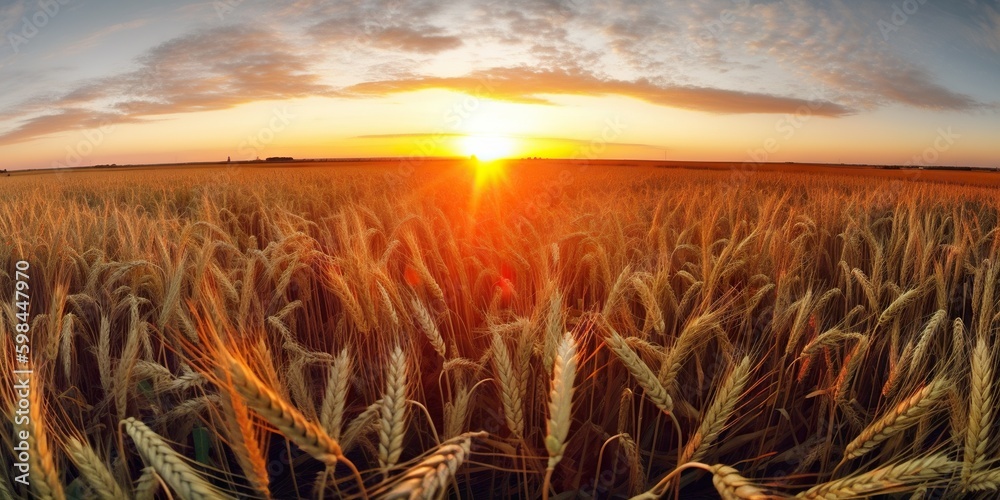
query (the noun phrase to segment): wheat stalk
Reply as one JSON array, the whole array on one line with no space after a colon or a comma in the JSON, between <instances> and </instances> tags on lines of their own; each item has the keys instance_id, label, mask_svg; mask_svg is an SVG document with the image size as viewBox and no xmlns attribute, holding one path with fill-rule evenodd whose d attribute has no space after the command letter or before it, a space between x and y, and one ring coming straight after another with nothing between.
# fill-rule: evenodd
<instances>
[{"instance_id":1,"label":"wheat stalk","mask_svg":"<svg viewBox=\"0 0 1000 500\"><path fill-rule=\"evenodd\" d=\"M112 363L110 350L111 336L110 330L111 328L109 319L105 314L101 314L99 322L98 333L97 354L97 363L101 386L104 394L111 394L113 390L112 383Z\"/></svg>"},{"instance_id":2,"label":"wheat stalk","mask_svg":"<svg viewBox=\"0 0 1000 500\"><path fill-rule=\"evenodd\" d=\"M364 333L368 333L370 328L360 302L342 275L332 266L328 266L323 274L324 282L334 293L341 301L349 316L357 328Z\"/></svg>"},{"instance_id":3,"label":"wheat stalk","mask_svg":"<svg viewBox=\"0 0 1000 500\"><path fill-rule=\"evenodd\" d=\"M543 346L543 361L546 371L551 371L560 337L564 331L563 326L564 325L562 311L562 293L556 288L551 294L549 298L549 305L547 313Z\"/></svg>"},{"instance_id":4,"label":"wheat stalk","mask_svg":"<svg viewBox=\"0 0 1000 500\"><path fill-rule=\"evenodd\" d=\"M349 423L343 433L341 442L343 450L349 450L353 448L358 438L365 432L371 429L372 423L375 417L379 414L384 403L382 399L380 399L368 406L356 417Z\"/></svg>"}]
</instances>

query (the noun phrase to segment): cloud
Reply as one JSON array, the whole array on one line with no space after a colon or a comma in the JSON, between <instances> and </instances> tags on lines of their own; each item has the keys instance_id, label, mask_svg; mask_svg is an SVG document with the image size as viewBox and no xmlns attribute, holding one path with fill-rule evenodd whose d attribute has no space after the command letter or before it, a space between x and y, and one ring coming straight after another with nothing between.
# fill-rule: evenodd
<instances>
[{"instance_id":1,"label":"cloud","mask_svg":"<svg viewBox=\"0 0 1000 500\"><path fill-rule=\"evenodd\" d=\"M19 26L26 11L26 2L23 0L15 0L0 3L0 34L4 34L3 44L7 42L7 32Z\"/></svg>"},{"instance_id":2,"label":"cloud","mask_svg":"<svg viewBox=\"0 0 1000 500\"><path fill-rule=\"evenodd\" d=\"M68 130L79 129L91 129L114 124L137 122L135 118L122 116L116 113L100 112L78 108L67 108L54 113L41 116L28 120L22 125L0 137L0 145L10 144L44 137Z\"/></svg>"},{"instance_id":3,"label":"cloud","mask_svg":"<svg viewBox=\"0 0 1000 500\"><path fill-rule=\"evenodd\" d=\"M223 28L201 30L169 41L150 50L137 61L139 67L133 71L81 83L61 96L40 96L24 103L6 115L28 116L20 124L0 137L0 145L25 141L62 131L90 127L101 124L134 122L158 115L218 110L260 100L280 100L319 95L335 95L334 89L320 83L319 75L312 73L307 59L275 33L258 28L232 26Z\"/></svg>"},{"instance_id":4,"label":"cloud","mask_svg":"<svg viewBox=\"0 0 1000 500\"><path fill-rule=\"evenodd\" d=\"M875 22L891 13L888 2L849 3L842 0L803 2L708 0L703 2L612 0L597 3L574 0L437 1L433 0L360 0L354 3L313 0L277 0L267 3L246 2L228 22L241 21L247 25L210 26L151 48L125 72L87 81L44 85L45 93L0 111L8 131L0 134L0 146L105 121L142 121L159 115L224 109L250 102L314 96L367 97L438 88L516 102L547 104L549 95L626 96L656 105L718 114L793 113L810 104L813 114L836 117L896 104L939 111L974 111L985 104L943 84L924 60L908 60L897 46L883 41ZM964 0L962 21L970 30L965 42L1000 52L1000 9L994 1ZM0 27L14 27L36 2L0 0ZM140 27L144 21L139 19L92 31L75 50L98 43L113 33ZM901 28L905 37L934 37L915 21ZM0 66L8 79L18 69L0 50ZM339 79L340 90L326 83L326 78ZM930 17L935 11L927 6L918 15ZM210 10L211 2L195 4ZM11 103L23 96L7 96ZM16 64L35 63L22 58Z\"/></svg>"},{"instance_id":5,"label":"cloud","mask_svg":"<svg viewBox=\"0 0 1000 500\"><path fill-rule=\"evenodd\" d=\"M439 2L417 1L406 2L370 0L366 2L354 3L349 6L310 1L296 2L282 10L282 15L311 19L320 19L309 26L308 33L320 42L328 44L341 44L352 42L361 47L393 51L434 54L461 47L464 43L461 38L448 33L445 29L434 24L433 17L441 11L442 6Z\"/></svg>"},{"instance_id":6,"label":"cloud","mask_svg":"<svg viewBox=\"0 0 1000 500\"><path fill-rule=\"evenodd\" d=\"M983 1L970 0L970 5L972 12L970 16L970 21L971 27L967 31L967 35L972 42L991 51L995 54L1000 54L1000 5L991 2Z\"/></svg>"},{"instance_id":7,"label":"cloud","mask_svg":"<svg viewBox=\"0 0 1000 500\"><path fill-rule=\"evenodd\" d=\"M580 71L549 71L520 67L479 71L463 77L419 77L361 83L344 89L344 93L362 96L378 96L429 89L446 89L494 99L525 103L546 104L545 94L606 96L617 95L635 98L657 105L722 114L763 113L796 113L804 106L809 107L814 115L837 117L849 114L853 111L836 103L747 92L692 86L661 86L646 80L626 81L602 78Z\"/></svg>"},{"instance_id":8,"label":"cloud","mask_svg":"<svg viewBox=\"0 0 1000 500\"><path fill-rule=\"evenodd\" d=\"M100 30L70 45L69 49L61 55L66 56L76 54L86 51L98 45L105 38L115 33L139 28L149 24L149 19L136 19L123 23L119 23Z\"/></svg>"},{"instance_id":9,"label":"cloud","mask_svg":"<svg viewBox=\"0 0 1000 500\"><path fill-rule=\"evenodd\" d=\"M971 111L983 105L975 99L951 90L936 82L928 70L902 57L881 35L876 23L879 18L892 14L885 4L872 4L860 7L839 2L823 3L782 3L757 4L743 17L733 23L732 31L740 36L744 44L761 54L765 54L785 67L820 84L829 86L851 105L868 110L891 104L899 104L934 110ZM902 29L919 30L919 26L904 25Z\"/></svg>"},{"instance_id":10,"label":"cloud","mask_svg":"<svg viewBox=\"0 0 1000 500\"><path fill-rule=\"evenodd\" d=\"M769 94L774 87L783 88L778 94L809 92L853 109L871 110L894 103L933 110L972 111L984 105L974 98L946 87L923 65L908 60L891 44L884 42L876 22L893 14L889 3L850 3L836 0L819 2L753 2L749 0L710 0L702 2L610 0L606 2L536 1L495 2L490 13L497 23L521 44L545 48L538 59L544 68L566 68L576 60L569 54L578 53L588 61L576 65L616 75L632 75L631 80L647 80L661 87L713 87L712 77L733 74L730 81L739 81L742 89ZM966 0L974 4L979 45L1000 48L1000 10L994 2ZM902 28L917 37L927 32L915 20ZM918 14L931 17L933 11L929 7ZM596 45L607 49L594 56ZM566 34L570 28L577 36Z\"/></svg>"},{"instance_id":11,"label":"cloud","mask_svg":"<svg viewBox=\"0 0 1000 500\"><path fill-rule=\"evenodd\" d=\"M366 46L387 50L433 54L460 47L463 43L461 39L455 36L445 35L442 29L431 26L414 27L410 26L393 26L363 27L353 26L347 29L343 27L344 22L340 19L334 19L317 24L309 31L312 35L328 43L341 43L349 41L357 42Z\"/></svg>"}]
</instances>

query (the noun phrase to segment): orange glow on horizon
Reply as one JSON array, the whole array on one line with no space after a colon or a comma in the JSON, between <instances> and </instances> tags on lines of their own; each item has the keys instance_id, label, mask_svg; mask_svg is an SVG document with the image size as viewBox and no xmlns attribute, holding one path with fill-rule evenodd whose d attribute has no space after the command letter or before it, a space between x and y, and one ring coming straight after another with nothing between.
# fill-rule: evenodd
<instances>
[{"instance_id":1,"label":"orange glow on horizon","mask_svg":"<svg viewBox=\"0 0 1000 500\"><path fill-rule=\"evenodd\" d=\"M514 155L517 144L515 140L509 137L497 136L484 136L472 135L461 138L460 142L460 146L465 156L474 157L482 162L490 162L501 159L510 158Z\"/></svg>"}]
</instances>

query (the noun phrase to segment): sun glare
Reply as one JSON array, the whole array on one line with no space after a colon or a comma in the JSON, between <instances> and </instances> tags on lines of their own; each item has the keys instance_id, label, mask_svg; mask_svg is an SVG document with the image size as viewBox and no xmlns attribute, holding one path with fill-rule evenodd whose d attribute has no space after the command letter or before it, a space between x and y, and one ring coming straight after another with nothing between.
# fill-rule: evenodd
<instances>
[{"instance_id":1,"label":"sun glare","mask_svg":"<svg viewBox=\"0 0 1000 500\"><path fill-rule=\"evenodd\" d=\"M509 157L513 155L516 145L514 140L508 137L496 136L467 136L462 138L461 145L463 151L466 156L474 156L481 161L491 161Z\"/></svg>"}]
</instances>

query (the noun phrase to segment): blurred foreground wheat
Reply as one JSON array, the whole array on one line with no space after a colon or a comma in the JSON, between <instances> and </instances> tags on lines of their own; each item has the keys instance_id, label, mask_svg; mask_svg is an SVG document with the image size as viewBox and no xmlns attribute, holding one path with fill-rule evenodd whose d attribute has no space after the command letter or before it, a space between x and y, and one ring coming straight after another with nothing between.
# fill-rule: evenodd
<instances>
[{"instance_id":1,"label":"blurred foreground wheat","mask_svg":"<svg viewBox=\"0 0 1000 500\"><path fill-rule=\"evenodd\" d=\"M760 174L738 182L725 172L550 165L510 166L505 183L474 193L471 167L458 163L427 167L396 183L389 167L241 171L221 177L210 170L142 171L110 177L80 173L11 178L0 190L0 289L7 298L16 260L32 263L33 463L30 489L16 483L12 454L0 453L0 497L89 498L499 497L600 498L719 495L723 498L851 498L881 494L993 498L1000 487L1000 438L997 434L997 333L1000 326L1000 194L980 188L796 174ZM3 356L4 447L14 446L13 357ZM0 302L0 342L5 353L13 352L14 303Z\"/></svg>"}]
</instances>

